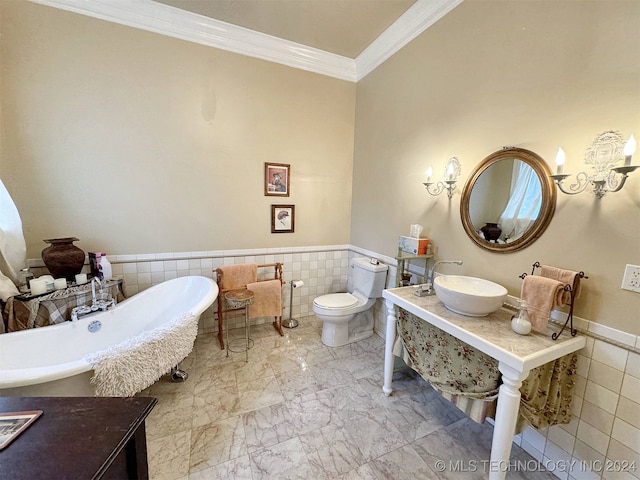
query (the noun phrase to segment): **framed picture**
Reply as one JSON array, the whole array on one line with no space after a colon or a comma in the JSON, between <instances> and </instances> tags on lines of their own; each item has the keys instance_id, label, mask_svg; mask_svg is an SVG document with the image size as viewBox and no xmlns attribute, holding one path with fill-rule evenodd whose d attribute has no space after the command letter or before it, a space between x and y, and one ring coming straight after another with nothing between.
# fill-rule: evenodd
<instances>
[{"instance_id":1,"label":"framed picture","mask_svg":"<svg viewBox=\"0 0 640 480\"><path fill-rule=\"evenodd\" d=\"M8 446L11 442L34 422L38 418L42 415L42 410L36 410L34 411L6 412L0 413L0 450L1 450Z\"/></svg>"},{"instance_id":2,"label":"framed picture","mask_svg":"<svg viewBox=\"0 0 640 480\"><path fill-rule=\"evenodd\" d=\"M290 164L269 163L265 163L264 196L278 196L289 197L290 191Z\"/></svg>"},{"instance_id":3,"label":"framed picture","mask_svg":"<svg viewBox=\"0 0 640 480\"><path fill-rule=\"evenodd\" d=\"M271 205L271 233L294 233L295 217L295 205Z\"/></svg>"}]
</instances>

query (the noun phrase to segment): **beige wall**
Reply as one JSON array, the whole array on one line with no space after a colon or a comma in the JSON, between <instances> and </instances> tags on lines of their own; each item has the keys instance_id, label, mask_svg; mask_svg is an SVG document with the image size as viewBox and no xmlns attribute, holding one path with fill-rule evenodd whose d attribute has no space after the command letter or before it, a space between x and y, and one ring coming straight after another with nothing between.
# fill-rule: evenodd
<instances>
[{"instance_id":1,"label":"beige wall","mask_svg":"<svg viewBox=\"0 0 640 480\"><path fill-rule=\"evenodd\" d=\"M354 84L22 1L2 0L1 5L2 104L3 150L0 162L0 174L21 212L30 259L39 256L45 238L76 235L80 248L117 254L198 251L349 243L355 96ZM264 161L291 164L292 181L290 198L263 196ZM296 205L295 234L270 233L270 204Z\"/></svg>"},{"instance_id":2,"label":"beige wall","mask_svg":"<svg viewBox=\"0 0 640 480\"><path fill-rule=\"evenodd\" d=\"M565 171L577 173L585 168L582 157L597 134L611 129L640 137L640 3L627 1L524 2L467 0L358 84L351 240L352 244L393 256L399 234L408 234L410 223L424 224L425 234L433 239L438 259L463 259L465 265L442 270L486 277L507 286L511 294L519 295L521 282L517 275L530 270L534 261L587 272L588 277L577 306L577 315L636 335L640 333L640 294L619 289L626 263L640 264L640 171L631 175L624 190L599 200L587 192L571 197L559 193L555 216L545 234L533 245L517 253L502 255L480 250L464 233L459 215L460 191L472 168L487 155L509 144L538 152L551 166L559 144L568 154ZM429 163L440 173L449 157L457 156L463 164L462 181L451 202L445 195L435 198L427 195L422 184Z\"/></svg>"}]
</instances>

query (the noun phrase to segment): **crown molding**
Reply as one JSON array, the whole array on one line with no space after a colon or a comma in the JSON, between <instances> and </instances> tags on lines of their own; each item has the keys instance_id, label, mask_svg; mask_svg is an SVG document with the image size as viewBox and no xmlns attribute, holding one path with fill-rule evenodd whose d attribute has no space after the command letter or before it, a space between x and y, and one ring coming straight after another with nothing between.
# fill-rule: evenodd
<instances>
[{"instance_id":1,"label":"crown molding","mask_svg":"<svg viewBox=\"0 0 640 480\"><path fill-rule=\"evenodd\" d=\"M29 0L35 3L196 43L352 82L356 83L456 6L464 0L419 0L366 49L355 60L206 17L149 0L116 1L112 0Z\"/></svg>"},{"instance_id":2,"label":"crown molding","mask_svg":"<svg viewBox=\"0 0 640 480\"><path fill-rule=\"evenodd\" d=\"M360 80L373 71L412 40L461 3L464 0L418 0L412 6L363 51L356 59L356 82Z\"/></svg>"}]
</instances>

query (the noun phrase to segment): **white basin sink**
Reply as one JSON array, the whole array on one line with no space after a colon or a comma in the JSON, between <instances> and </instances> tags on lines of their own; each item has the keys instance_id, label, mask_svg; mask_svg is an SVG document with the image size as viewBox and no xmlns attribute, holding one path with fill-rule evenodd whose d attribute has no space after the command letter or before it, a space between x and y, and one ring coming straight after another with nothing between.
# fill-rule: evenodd
<instances>
[{"instance_id":1,"label":"white basin sink","mask_svg":"<svg viewBox=\"0 0 640 480\"><path fill-rule=\"evenodd\" d=\"M449 310L463 315L479 317L487 315L498 310L502 305L508 294L507 290L502 286L493 282L479 278L466 276L450 275L440 275L434 279L434 284L435 292L438 298Z\"/></svg>"}]
</instances>

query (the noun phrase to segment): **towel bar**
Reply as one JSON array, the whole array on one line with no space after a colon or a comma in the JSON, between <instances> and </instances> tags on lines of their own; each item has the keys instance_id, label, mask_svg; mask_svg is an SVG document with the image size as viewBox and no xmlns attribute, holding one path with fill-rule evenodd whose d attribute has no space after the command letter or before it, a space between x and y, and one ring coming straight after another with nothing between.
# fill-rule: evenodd
<instances>
[{"instance_id":1,"label":"towel bar","mask_svg":"<svg viewBox=\"0 0 640 480\"><path fill-rule=\"evenodd\" d=\"M555 332L551 335L553 340L557 340L567 326L567 324L570 324L570 331L572 336L577 335L577 330L573 326L573 314L576 297L575 297L577 289L578 283L582 278L586 279L590 278L582 271L576 273L573 279L572 285L565 285L564 290L571 293L571 299L569 305L570 307L567 319L559 332ZM532 268L531 275L533 275L536 268L541 268L541 263L537 261L532 264ZM518 276L523 280L528 274L525 272Z\"/></svg>"}]
</instances>

